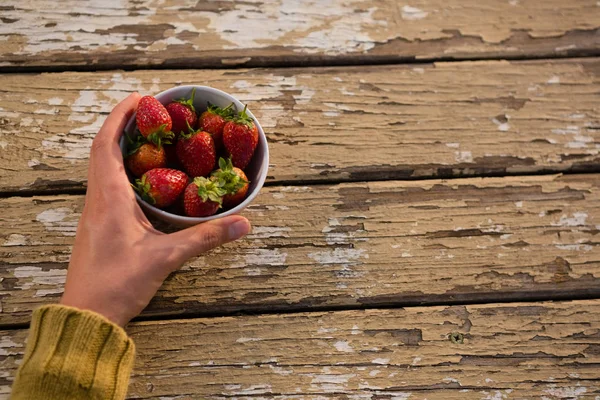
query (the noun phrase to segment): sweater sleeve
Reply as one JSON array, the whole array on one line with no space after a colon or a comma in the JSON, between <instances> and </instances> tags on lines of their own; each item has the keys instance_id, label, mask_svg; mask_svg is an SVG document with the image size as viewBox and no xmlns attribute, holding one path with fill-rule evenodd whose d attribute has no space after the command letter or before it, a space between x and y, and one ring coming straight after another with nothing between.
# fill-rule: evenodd
<instances>
[{"instance_id":1,"label":"sweater sleeve","mask_svg":"<svg viewBox=\"0 0 600 400\"><path fill-rule=\"evenodd\" d=\"M48 305L34 311L24 358L18 371L13 385L11 399L15 400L26 399L108 399L113 400L125 398L131 370L133 365L135 349L133 342L127 335L124 330L98 314L60 305Z\"/></svg>"}]
</instances>

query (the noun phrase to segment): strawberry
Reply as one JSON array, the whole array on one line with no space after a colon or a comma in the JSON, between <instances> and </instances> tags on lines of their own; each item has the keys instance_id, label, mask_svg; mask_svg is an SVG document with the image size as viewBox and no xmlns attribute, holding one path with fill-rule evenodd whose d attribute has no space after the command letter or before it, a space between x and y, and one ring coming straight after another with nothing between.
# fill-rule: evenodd
<instances>
[{"instance_id":1,"label":"strawberry","mask_svg":"<svg viewBox=\"0 0 600 400\"><path fill-rule=\"evenodd\" d=\"M223 133L223 129L228 120L234 117L235 113L232 102L228 107L222 108L208 103L208 110L202 113L198 121L199 128L211 134L213 137L217 151L221 150L223 146L223 141L222 137Z\"/></svg>"},{"instance_id":2,"label":"strawberry","mask_svg":"<svg viewBox=\"0 0 600 400\"><path fill-rule=\"evenodd\" d=\"M184 211L187 216L194 217L205 217L215 214L222 205L222 198L227 193L224 188L219 187L218 182L214 180L201 177L196 177L191 184L189 184L185 190L184 197Z\"/></svg>"},{"instance_id":3,"label":"strawberry","mask_svg":"<svg viewBox=\"0 0 600 400\"><path fill-rule=\"evenodd\" d=\"M167 166L167 158L164 146L159 147L151 143L139 143L141 144L132 150L125 160L127 167L131 173L137 177L141 176L148 171L155 168L161 168Z\"/></svg>"},{"instance_id":4,"label":"strawberry","mask_svg":"<svg viewBox=\"0 0 600 400\"><path fill-rule=\"evenodd\" d=\"M190 99L180 99L170 103L165 107L172 120L172 130L176 137L181 133L188 133L188 126L195 126L197 121L197 117L193 103L196 89L193 87Z\"/></svg>"},{"instance_id":5,"label":"strawberry","mask_svg":"<svg viewBox=\"0 0 600 400\"><path fill-rule=\"evenodd\" d=\"M243 170L247 167L251 160L258 143L258 130L251 117L246 114L247 106L245 106L241 114L231 121L227 122L223 129L223 139L224 145L232 160L233 165Z\"/></svg>"},{"instance_id":6,"label":"strawberry","mask_svg":"<svg viewBox=\"0 0 600 400\"><path fill-rule=\"evenodd\" d=\"M159 208L164 208L174 203L185 189L188 183L188 178L186 174L177 170L165 168L155 168L145 173L141 178L136 180L134 185L132 185L135 189L145 201Z\"/></svg>"},{"instance_id":7,"label":"strawberry","mask_svg":"<svg viewBox=\"0 0 600 400\"><path fill-rule=\"evenodd\" d=\"M212 173L212 176L227 193L223 198L223 208L233 208L242 202L245 198L249 188L249 182L244 172L240 169L236 167L233 167L231 159L219 158L219 165L220 168Z\"/></svg>"},{"instance_id":8,"label":"strawberry","mask_svg":"<svg viewBox=\"0 0 600 400\"><path fill-rule=\"evenodd\" d=\"M181 134L176 145L176 154L185 170L191 177L208 176L214 168L216 161L216 152L213 139L209 133L198 130L199 131L193 131L188 134Z\"/></svg>"},{"instance_id":9,"label":"strawberry","mask_svg":"<svg viewBox=\"0 0 600 400\"><path fill-rule=\"evenodd\" d=\"M140 133L150 141L154 142L155 144L160 145L162 139L169 138L173 138L173 133L171 132L172 122L170 115L165 108L157 99L152 96L144 96L139 100L136 116L136 122Z\"/></svg>"}]
</instances>

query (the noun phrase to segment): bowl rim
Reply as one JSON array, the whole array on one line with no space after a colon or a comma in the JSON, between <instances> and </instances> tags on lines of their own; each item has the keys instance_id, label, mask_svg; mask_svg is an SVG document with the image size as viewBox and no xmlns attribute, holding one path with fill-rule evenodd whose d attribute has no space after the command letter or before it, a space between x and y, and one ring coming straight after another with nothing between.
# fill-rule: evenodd
<instances>
[{"instance_id":1,"label":"bowl rim","mask_svg":"<svg viewBox=\"0 0 600 400\"><path fill-rule=\"evenodd\" d=\"M146 202L134 191L137 200L141 206L147 208L158 217L168 222L190 226L236 214L240 212L247 207L258 194L263 186L267 176L269 164L269 150L266 136L259 122L249 108L245 111L253 120L257 127L259 134L259 144L264 147L264 155L261 162L262 166L261 171L256 181L256 185L253 191L248 194L242 203L229 210L206 217L190 217L171 213L158 208ZM156 98L164 105L162 98L166 98L173 92L183 90L192 90L194 87L197 91L207 91L217 95L224 96L233 102L237 109L243 109L245 105L235 97L228 93L212 87L200 85L182 85L173 87L153 95ZM120 141L125 140L124 133L133 127L135 123L136 113L134 112L125 126L124 132L122 132ZM176 96L172 96L169 100L173 100Z\"/></svg>"}]
</instances>

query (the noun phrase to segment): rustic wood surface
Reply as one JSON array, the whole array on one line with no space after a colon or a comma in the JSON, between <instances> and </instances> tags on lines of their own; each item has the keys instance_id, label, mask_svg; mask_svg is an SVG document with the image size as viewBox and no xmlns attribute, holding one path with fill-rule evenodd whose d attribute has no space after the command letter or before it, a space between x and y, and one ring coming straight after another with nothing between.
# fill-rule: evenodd
<instances>
[{"instance_id":1,"label":"rustic wood surface","mask_svg":"<svg viewBox=\"0 0 600 400\"><path fill-rule=\"evenodd\" d=\"M136 365L129 390L129 398L160 399L210 398L215 399L411 399L540 399L555 400L593 399L600 396L600 300L570 302L498 304L316 313L142 322L130 324L128 330L137 345ZM18 362L22 357L26 330L0 331L0 368L3 372L0 382L0 398L5 399Z\"/></svg>"},{"instance_id":2,"label":"rustic wood surface","mask_svg":"<svg viewBox=\"0 0 600 400\"><path fill-rule=\"evenodd\" d=\"M596 55L600 53L599 29L600 25L599 8L596 0L581 0L566 2L562 0L415 0L408 2L389 0L332 0L323 5L317 0L295 1L245 1L149 0L100 2L71 0L4 0L1 7L0 32L0 68L6 70L29 68L40 70L56 69L143 68L150 66L183 67L203 67L283 65L338 63L391 62L417 60Z\"/></svg>"},{"instance_id":3,"label":"rustic wood surface","mask_svg":"<svg viewBox=\"0 0 600 400\"><path fill-rule=\"evenodd\" d=\"M510 174L569 170L586 171L598 169L600 142L600 110L598 103L600 59L581 59L564 61L440 63L416 66L207 71L154 71L44 74L39 75L21 74L0 76L0 183L0 192L28 191L37 193L81 188L84 184L91 141L112 107L130 92L155 93L181 83L205 83L230 92L249 103L268 135L271 153L270 182L298 183L320 181L400 179L439 176Z\"/></svg>"},{"instance_id":4,"label":"rustic wood surface","mask_svg":"<svg viewBox=\"0 0 600 400\"><path fill-rule=\"evenodd\" d=\"M192 261L167 281L144 315L212 314L244 310L250 312L335 307L353 307L427 303L574 298L600 295L600 175L570 175L407 182L396 181L327 185L266 188L245 213L254 225L254 232L249 238ZM2 280L0 324L26 323L33 307L58 300L61 293L77 221L83 204L83 196L62 195L30 198L15 197L0 200L0 276Z\"/></svg>"},{"instance_id":5,"label":"rustic wood surface","mask_svg":"<svg viewBox=\"0 0 600 400\"><path fill-rule=\"evenodd\" d=\"M600 107L600 3L595 0L410 0L261 1L257 0L128 0L96 1L4 0L0 5L0 109L0 328L0 387L0 400L8 398L15 371L22 357L31 310L40 305L56 302L61 294L83 198L90 143L115 103L135 90L150 95L179 84L206 84L231 93L250 106L267 132L271 156L268 184L245 213L255 228L248 238L192 260L167 280L140 319L127 327L139 350L128 396L139 399L296 399L405 400L600 399Z\"/></svg>"}]
</instances>

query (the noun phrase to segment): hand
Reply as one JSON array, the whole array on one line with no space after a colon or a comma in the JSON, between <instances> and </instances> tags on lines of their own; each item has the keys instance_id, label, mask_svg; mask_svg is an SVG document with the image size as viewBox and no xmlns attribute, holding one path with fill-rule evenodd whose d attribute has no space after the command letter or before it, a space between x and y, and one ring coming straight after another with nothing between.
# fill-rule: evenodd
<instances>
[{"instance_id":1,"label":"hand","mask_svg":"<svg viewBox=\"0 0 600 400\"><path fill-rule=\"evenodd\" d=\"M170 234L165 234L154 229L138 205L126 175L118 142L128 119L133 113L140 98L140 94L134 93L118 104L108 117L93 141L88 174L88 184L84 208L78 227L74 246L69 266L62 304L96 312L121 326L140 313L148 304L167 276L182 265L189 258L246 235L251 230L248 220L239 216L225 217Z\"/></svg>"}]
</instances>

